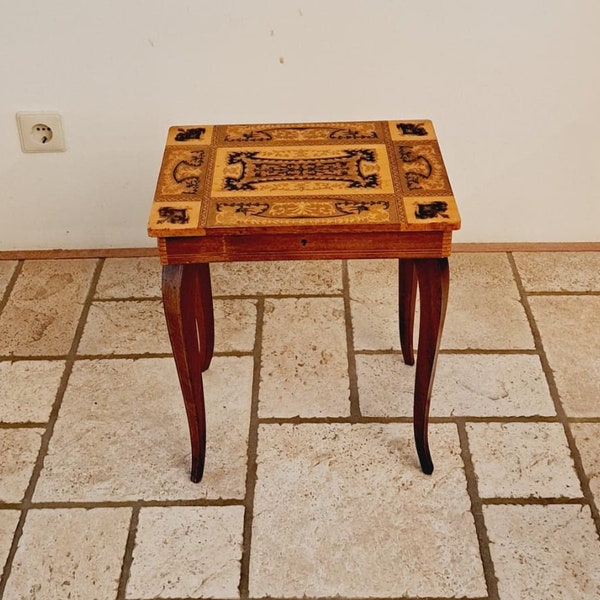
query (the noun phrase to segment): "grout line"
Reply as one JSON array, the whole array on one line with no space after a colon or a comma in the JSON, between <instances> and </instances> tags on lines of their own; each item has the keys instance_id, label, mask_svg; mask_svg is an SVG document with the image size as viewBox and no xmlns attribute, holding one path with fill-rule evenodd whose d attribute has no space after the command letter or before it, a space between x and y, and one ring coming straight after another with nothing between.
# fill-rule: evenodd
<instances>
[{"instance_id":1,"label":"grout line","mask_svg":"<svg viewBox=\"0 0 600 600\"><path fill-rule=\"evenodd\" d=\"M77 508L91 509L94 508L130 508L135 506L141 508L151 508L160 507L164 508L177 507L213 507L244 506L244 499L213 499L199 498L188 500L133 500L111 501L49 501L31 502L29 508L40 509L54 509ZM14 509L15 506L20 507L20 503L8 503L4 504L0 504L0 510L7 509Z\"/></svg>"},{"instance_id":2,"label":"grout line","mask_svg":"<svg viewBox=\"0 0 600 600\"><path fill-rule=\"evenodd\" d=\"M74 359L76 361L109 360L139 360L146 359L169 358L173 357L172 353L149 353L125 353L103 354L77 354Z\"/></svg>"},{"instance_id":3,"label":"grout line","mask_svg":"<svg viewBox=\"0 0 600 600\"><path fill-rule=\"evenodd\" d=\"M474 521L475 528L478 541L484 575L489 596L489 600L499 600L498 579L495 573L495 569L490 548L490 542L485 523L483 512L483 504L478 492L477 477L474 467L471 455L467 431L464 422L457 421L457 425L460 443L462 459L464 463L467 487L467 492L471 502L471 511Z\"/></svg>"},{"instance_id":4,"label":"grout line","mask_svg":"<svg viewBox=\"0 0 600 600\"><path fill-rule=\"evenodd\" d=\"M562 424L576 472L578 476L584 497L590 508L597 533L600 537L600 513L593 496L590 486L589 478L585 470L576 441L571 429L569 419L561 400L554 374L545 351L540 330L536 321L515 260L512 254L507 254L519 292L522 304L529 322L536 349L538 350L540 359L559 422Z\"/></svg>"},{"instance_id":5,"label":"grout line","mask_svg":"<svg viewBox=\"0 0 600 600\"><path fill-rule=\"evenodd\" d=\"M124 303L129 302L133 303L154 302L162 302L162 297L158 296L132 296L128 297L93 297L93 303Z\"/></svg>"},{"instance_id":6,"label":"grout line","mask_svg":"<svg viewBox=\"0 0 600 600\"><path fill-rule=\"evenodd\" d=\"M245 600L249 598L250 560L252 540L252 532L254 509L254 501L257 472L258 431L259 421L258 413L259 407L259 397L261 369L262 344L264 320L264 299L258 299L257 304L256 332L255 336L254 359L250 419L248 435L248 441L247 460L245 509L244 513L242 550L240 570L239 591L240 599Z\"/></svg>"},{"instance_id":7,"label":"grout line","mask_svg":"<svg viewBox=\"0 0 600 600\"><path fill-rule=\"evenodd\" d=\"M346 337L346 345L348 369L350 416L357 418L361 416L361 412L359 400L358 379L354 347L354 336L351 312L350 290L348 266L348 261L344 260L342 263L342 280Z\"/></svg>"},{"instance_id":8,"label":"grout line","mask_svg":"<svg viewBox=\"0 0 600 600\"><path fill-rule=\"evenodd\" d=\"M125 600L126 596L126 588L130 575L133 558L133 553L139 520L140 506L138 505L132 507L132 511L128 535L124 551L120 576L118 584L117 593L115 600Z\"/></svg>"},{"instance_id":9,"label":"grout line","mask_svg":"<svg viewBox=\"0 0 600 600\"><path fill-rule=\"evenodd\" d=\"M0 580L0 598L2 598L12 567L17 550L23 531L27 514L32 505L32 498L43 467L44 461L54 429L58 415L75 361L76 352L80 341L103 265L105 259L98 259L94 272L90 281L90 286L82 307L78 323L69 352L67 356L65 366L61 380L45 431L42 437L40 447L30 480L21 504L21 514L14 534L12 543L7 557L3 574Z\"/></svg>"},{"instance_id":10,"label":"grout line","mask_svg":"<svg viewBox=\"0 0 600 600\"><path fill-rule=\"evenodd\" d=\"M301 292L293 293L260 293L258 292L246 294L230 294L214 295L212 300L233 300L284 299L294 299L299 298L303 299L308 298L339 298L343 296L343 290L333 293L305 293Z\"/></svg>"},{"instance_id":11,"label":"grout line","mask_svg":"<svg viewBox=\"0 0 600 600\"><path fill-rule=\"evenodd\" d=\"M450 597L446 596L422 596L404 596L400 597L394 596L377 597L365 596L353 596L351 600L490 600L489 596L454 596ZM338 595L336 596L304 596L300 597L288 596L262 596L254 597L253 600L344 600L344 597ZM169 600L201 600L199 596L189 597L179 597L169 597ZM217 596L211 596L211 600L231 600L231 598L224 598ZM147 600L146 598L128 598L128 600Z\"/></svg>"},{"instance_id":12,"label":"grout line","mask_svg":"<svg viewBox=\"0 0 600 600\"><path fill-rule=\"evenodd\" d=\"M0 422L0 429L45 429L48 423L45 421L43 422Z\"/></svg>"},{"instance_id":13,"label":"grout line","mask_svg":"<svg viewBox=\"0 0 600 600\"><path fill-rule=\"evenodd\" d=\"M213 301L244 300L256 300L259 298L267 299L310 298L338 298L343 296L343 291L336 293L304 293L300 292L293 294L276 293L270 294L261 293L243 294L226 294L213 296ZM102 297L93 297L93 303L100 303L153 302L162 302L162 296L140 296Z\"/></svg>"},{"instance_id":14,"label":"grout line","mask_svg":"<svg viewBox=\"0 0 600 600\"><path fill-rule=\"evenodd\" d=\"M414 419L410 416L386 417L369 417L348 415L350 416L328 417L303 417L299 416L287 417L259 417L258 422L262 425L295 425L318 424L351 424L362 423L366 424L371 423L379 424L394 423L412 423ZM454 422L454 420L448 419L436 422Z\"/></svg>"},{"instance_id":15,"label":"grout line","mask_svg":"<svg viewBox=\"0 0 600 600\"><path fill-rule=\"evenodd\" d=\"M17 279L22 271L24 265L24 261L19 261L15 267L7 285L1 298L0 299L0 315L1 315L16 284Z\"/></svg>"},{"instance_id":16,"label":"grout line","mask_svg":"<svg viewBox=\"0 0 600 600\"><path fill-rule=\"evenodd\" d=\"M453 355L530 355L538 356L539 352L534 349L478 349L468 348L466 349L440 349L438 354ZM173 356L172 352L166 352L160 353L148 352L146 353L76 354L76 360L128 358L164 358ZM33 362L67 360L68 355L0 355L0 362L20 362L29 361ZM402 356L401 350L388 348L389 349L359 349L353 351L355 356ZM214 356L251 356L253 351L215 351Z\"/></svg>"},{"instance_id":17,"label":"grout line","mask_svg":"<svg viewBox=\"0 0 600 600\"><path fill-rule=\"evenodd\" d=\"M75 358L76 361L92 360L122 360L126 359L135 360L163 358L173 358L172 352L166 353L154 353L148 352L146 353L125 353L103 354L78 354ZM253 355L252 351L217 351L213 353L213 357L245 357Z\"/></svg>"},{"instance_id":18,"label":"grout line","mask_svg":"<svg viewBox=\"0 0 600 600\"><path fill-rule=\"evenodd\" d=\"M566 504L587 505L587 500L583 497L525 497L521 498L503 497L494 497L492 498L483 498L481 501L483 505L516 505L521 506L544 505L554 505L558 504L562 505Z\"/></svg>"},{"instance_id":19,"label":"grout line","mask_svg":"<svg viewBox=\"0 0 600 600\"><path fill-rule=\"evenodd\" d=\"M13 355L5 355L0 357L0 362L22 362L26 361L30 362L53 361L66 361L68 357L67 355L41 355L35 356L21 355L17 356Z\"/></svg>"},{"instance_id":20,"label":"grout line","mask_svg":"<svg viewBox=\"0 0 600 600\"><path fill-rule=\"evenodd\" d=\"M440 349L438 354L467 355L538 355L538 351L534 349L472 349ZM76 360L128 358L164 358L173 356L172 352L156 353L152 352L144 353L131 353L89 354L77 354ZM68 355L43 355L35 356L21 355L17 356L11 355L0 356L0 362L46 361L66 360ZM402 356L401 351L396 349L379 349L373 350L365 349L353 350L354 355L369 356L389 355L392 356ZM215 351L214 356L251 356L253 351Z\"/></svg>"},{"instance_id":21,"label":"grout line","mask_svg":"<svg viewBox=\"0 0 600 600\"><path fill-rule=\"evenodd\" d=\"M538 355L537 350L528 348L518 349L501 349L467 348L463 349L441 348L437 354L470 355ZM402 351L399 349L360 349L355 351L356 355L393 355L402 356Z\"/></svg>"},{"instance_id":22,"label":"grout line","mask_svg":"<svg viewBox=\"0 0 600 600\"><path fill-rule=\"evenodd\" d=\"M600 290L588 290L586 291L524 291L529 296L540 296L544 297L547 296L551 297L556 296L600 296Z\"/></svg>"},{"instance_id":23,"label":"grout line","mask_svg":"<svg viewBox=\"0 0 600 600\"><path fill-rule=\"evenodd\" d=\"M172 352L156 353L150 351L145 353L122 353L100 354L77 354L73 359L77 361L84 360L102 360L125 359L173 358ZM0 362L50 361L66 361L68 356L63 355L59 356L47 356L39 357L31 356L22 356L16 357L10 356L0 357ZM213 356L220 356L224 357L231 356L237 357L248 356L252 356L252 351L216 351Z\"/></svg>"},{"instance_id":24,"label":"grout line","mask_svg":"<svg viewBox=\"0 0 600 600\"><path fill-rule=\"evenodd\" d=\"M294 425L313 424L353 424L357 423L368 424L413 423L413 417L409 415L403 416L364 416L358 417L350 416L328 417L258 417L259 424L271 425L290 424ZM459 420L470 423L555 423L560 422L556 416L527 415L523 416L469 416L453 415L451 416L431 416L428 422L439 424L455 423Z\"/></svg>"},{"instance_id":25,"label":"grout line","mask_svg":"<svg viewBox=\"0 0 600 600\"><path fill-rule=\"evenodd\" d=\"M273 299L277 300L284 299L290 299L331 298L339 298L343 296L343 291L333 293L304 293L300 292L291 294L281 293L256 293L244 295L215 295L212 300L252 300L265 299L263 300Z\"/></svg>"}]
</instances>

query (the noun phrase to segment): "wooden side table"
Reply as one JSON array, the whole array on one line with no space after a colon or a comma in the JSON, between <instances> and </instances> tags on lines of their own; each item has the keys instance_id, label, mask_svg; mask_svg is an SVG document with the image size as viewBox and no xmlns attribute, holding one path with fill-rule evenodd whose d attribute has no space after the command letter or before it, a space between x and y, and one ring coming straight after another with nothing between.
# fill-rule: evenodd
<instances>
[{"instance_id":1,"label":"wooden side table","mask_svg":"<svg viewBox=\"0 0 600 600\"><path fill-rule=\"evenodd\" d=\"M287 260L399 258L399 328L404 363L414 364L413 330L417 284L420 292L420 324L414 400L414 428L416 447L423 472L434 471L427 439L429 405L439 344L446 310L449 282L448 260L452 231L460 228L460 219L431 121L383 121L287 124L182 126L170 128L149 221L148 234L157 238L163 272L164 310L188 418L192 451L191 481L199 482L203 474L206 432L202 373L209 367L214 347L214 328L209 263L214 262Z\"/></svg>"}]
</instances>

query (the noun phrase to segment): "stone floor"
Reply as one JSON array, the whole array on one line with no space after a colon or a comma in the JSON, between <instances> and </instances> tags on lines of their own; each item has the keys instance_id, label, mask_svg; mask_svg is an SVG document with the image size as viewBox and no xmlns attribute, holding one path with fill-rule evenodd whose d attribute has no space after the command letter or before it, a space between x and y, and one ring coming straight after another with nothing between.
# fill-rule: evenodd
<instances>
[{"instance_id":1,"label":"stone floor","mask_svg":"<svg viewBox=\"0 0 600 600\"><path fill-rule=\"evenodd\" d=\"M431 477L420 473L414 450L410 414L414 369L402 364L397 333L395 261L368 261L213 265L217 352L205 379L209 435L206 473L201 485L188 481L189 455L185 416L161 311L158 262L154 258L2 261L0 267L0 597L5 600L263 598L393 598L507 600L600 598L600 253L465 253L452 256L450 301L432 403L431 442L436 469Z\"/></svg>"}]
</instances>

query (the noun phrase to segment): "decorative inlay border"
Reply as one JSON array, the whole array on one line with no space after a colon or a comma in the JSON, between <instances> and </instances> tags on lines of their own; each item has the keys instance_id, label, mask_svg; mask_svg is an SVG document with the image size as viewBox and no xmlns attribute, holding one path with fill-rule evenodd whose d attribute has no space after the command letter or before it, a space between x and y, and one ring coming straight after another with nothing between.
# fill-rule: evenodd
<instances>
[{"instance_id":1,"label":"decorative inlay border","mask_svg":"<svg viewBox=\"0 0 600 600\"><path fill-rule=\"evenodd\" d=\"M162 237L185 235L205 236L213 228L274 227L335 226L345 224L385 225L386 229L423 231L440 229L449 230L460 228L460 219L448 180L432 122L425 120L354 122L218 125L183 125L170 128L148 229L151 236Z\"/></svg>"},{"instance_id":2,"label":"decorative inlay border","mask_svg":"<svg viewBox=\"0 0 600 600\"><path fill-rule=\"evenodd\" d=\"M158 182L156 201L170 201L177 196L198 194L202 182L206 176L206 149L184 147L176 148L165 153L162 168L163 175Z\"/></svg>"},{"instance_id":3,"label":"decorative inlay border","mask_svg":"<svg viewBox=\"0 0 600 600\"><path fill-rule=\"evenodd\" d=\"M246 201L242 202L217 202L213 218L215 226L233 226L266 224L291 225L296 223L300 220L304 223L310 222L356 224L361 223L390 222L390 202L385 200L357 201L341 199L326 199L319 201L308 201L304 200L257 202Z\"/></svg>"},{"instance_id":4,"label":"decorative inlay border","mask_svg":"<svg viewBox=\"0 0 600 600\"><path fill-rule=\"evenodd\" d=\"M451 195L452 191L442 161L437 143L433 142L413 143L398 144L399 167L401 175L401 182L404 192L409 195L429 195L436 194Z\"/></svg>"},{"instance_id":5,"label":"decorative inlay border","mask_svg":"<svg viewBox=\"0 0 600 600\"><path fill-rule=\"evenodd\" d=\"M262 126L258 125L232 125L226 126L223 138L224 143L250 142L255 143L278 143L287 142L298 143L360 140L358 141L381 139L380 128L374 122L349 122L351 123L321 124L287 124Z\"/></svg>"}]
</instances>

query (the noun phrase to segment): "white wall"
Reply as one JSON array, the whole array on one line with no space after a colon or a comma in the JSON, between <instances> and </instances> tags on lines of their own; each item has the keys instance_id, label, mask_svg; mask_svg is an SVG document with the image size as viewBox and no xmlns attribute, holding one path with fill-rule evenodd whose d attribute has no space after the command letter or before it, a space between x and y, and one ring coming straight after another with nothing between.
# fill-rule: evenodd
<instances>
[{"instance_id":1,"label":"white wall","mask_svg":"<svg viewBox=\"0 0 600 600\"><path fill-rule=\"evenodd\" d=\"M600 3L595 0L363 0L96 0L0 0L0 250L23 249L153 246L144 232L167 128L171 124L388 118L433 118L464 222L456 241L596 241L600 239ZM68 150L65 154L21 154L14 117L18 110L56 110L62 112Z\"/></svg>"}]
</instances>

